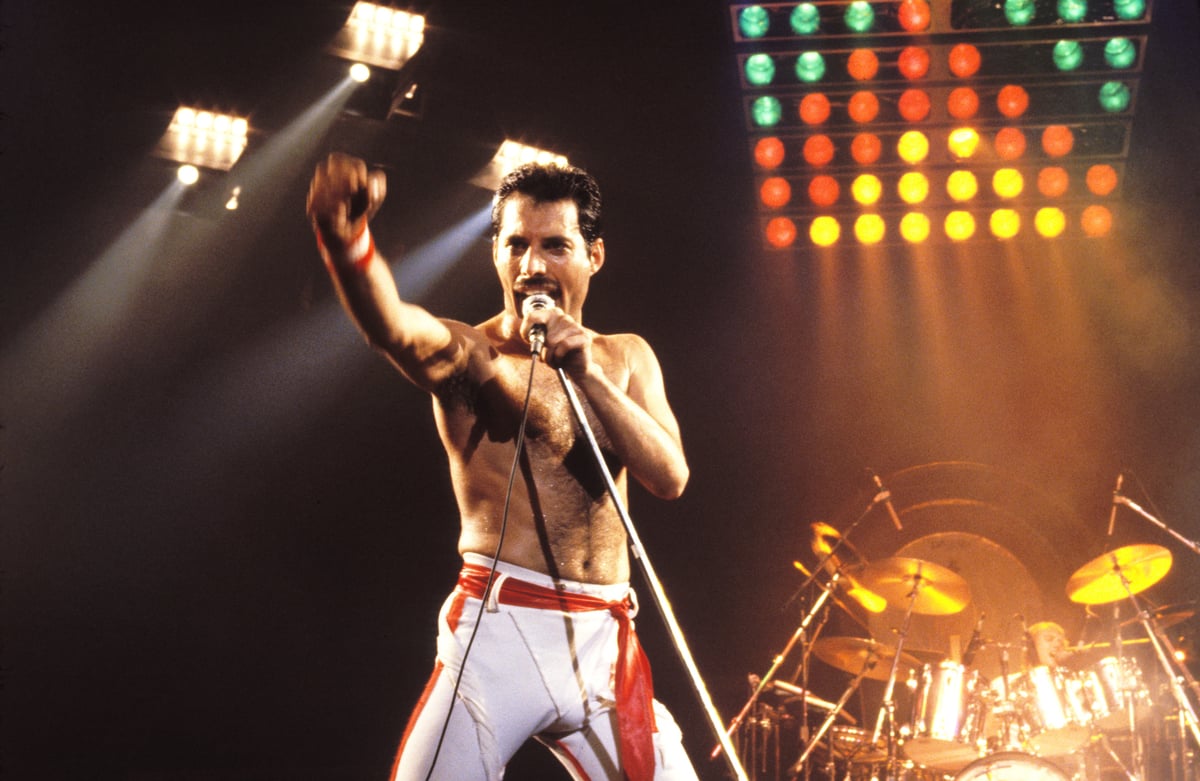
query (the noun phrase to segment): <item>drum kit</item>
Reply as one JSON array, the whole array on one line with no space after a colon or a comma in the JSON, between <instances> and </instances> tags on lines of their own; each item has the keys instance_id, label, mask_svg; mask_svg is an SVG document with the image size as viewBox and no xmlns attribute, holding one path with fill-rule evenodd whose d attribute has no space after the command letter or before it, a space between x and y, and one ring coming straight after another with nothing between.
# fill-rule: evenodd
<instances>
[{"instance_id":1,"label":"drum kit","mask_svg":"<svg viewBox=\"0 0 1200 781\"><path fill-rule=\"evenodd\" d=\"M761 720L746 719L765 692L781 695L802 710L798 759L788 767L777 762L774 775L788 778L879 779L914 781L1097 781L1109 778L1150 781L1143 735L1176 733L1170 745L1171 766L1163 778L1194 779L1190 756L1200 745L1200 731L1192 701L1200 691L1163 630L1195 616L1194 603L1152 608L1137 596L1162 580L1172 568L1172 553L1161 545L1137 544L1118 548L1087 562L1069 577L1065 596L1088 610L1113 605L1112 640L1068 646L1062 629L1049 621L1022 627L1019 642L996 642L982 637L983 614L962 654L908 647L912 616L949 616L964 610L973 599L967 579L947 566L917 558L898 556L868 562L843 535L824 523L812 524L812 549L820 561L811 571L798 561L796 565L820 591L792 639L765 676L751 676L754 692L729 730L740 728L744 738L764 726ZM878 614L890 607L904 616L888 641L856 636L819 637L831 602L867 629L851 606ZM809 654L853 678L837 701L822 700L807 689ZM885 683L878 711L856 719L846 708L864 680ZM804 657L791 683L775 678L785 658L798 645ZM1151 649L1167 683L1152 692L1153 660L1145 671L1136 651ZM983 652L1000 656L1000 675L988 678L972 662ZM752 758L746 766L767 774L767 765ZM1121 605L1131 605L1133 618L1119 618Z\"/></svg>"}]
</instances>

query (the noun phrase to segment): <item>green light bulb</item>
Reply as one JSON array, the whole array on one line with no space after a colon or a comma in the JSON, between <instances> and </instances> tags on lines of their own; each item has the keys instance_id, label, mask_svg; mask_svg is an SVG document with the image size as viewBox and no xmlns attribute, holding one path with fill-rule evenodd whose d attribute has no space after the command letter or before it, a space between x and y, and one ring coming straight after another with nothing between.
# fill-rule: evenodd
<instances>
[{"instance_id":1,"label":"green light bulb","mask_svg":"<svg viewBox=\"0 0 1200 781\"><path fill-rule=\"evenodd\" d=\"M1004 5L1004 15L1011 26L1023 26L1028 24L1033 19L1036 9L1033 0L1005 0Z\"/></svg>"},{"instance_id":2,"label":"green light bulb","mask_svg":"<svg viewBox=\"0 0 1200 781\"><path fill-rule=\"evenodd\" d=\"M1061 71L1069 71L1077 69L1083 61L1083 53L1081 45L1077 41L1069 40L1059 40L1053 48L1053 60L1056 67Z\"/></svg>"},{"instance_id":3,"label":"green light bulb","mask_svg":"<svg viewBox=\"0 0 1200 781\"><path fill-rule=\"evenodd\" d=\"M1131 94L1128 86L1120 82L1106 82L1099 90L1099 103L1104 110L1110 113L1118 113L1127 109L1131 100Z\"/></svg>"},{"instance_id":4,"label":"green light bulb","mask_svg":"<svg viewBox=\"0 0 1200 781\"><path fill-rule=\"evenodd\" d=\"M807 83L813 83L821 80L825 76L826 67L824 59L820 53L813 51L808 51L801 54L797 59L795 65L796 76L801 81Z\"/></svg>"},{"instance_id":5,"label":"green light bulb","mask_svg":"<svg viewBox=\"0 0 1200 781\"><path fill-rule=\"evenodd\" d=\"M846 27L852 31L858 33L868 32L874 24L875 14L869 2L862 0L855 0L846 9L844 16Z\"/></svg>"},{"instance_id":6,"label":"green light bulb","mask_svg":"<svg viewBox=\"0 0 1200 781\"><path fill-rule=\"evenodd\" d=\"M1125 20L1135 20L1143 18L1146 8L1146 4L1145 0L1114 0L1114 10L1118 18Z\"/></svg>"},{"instance_id":7,"label":"green light bulb","mask_svg":"<svg viewBox=\"0 0 1200 781\"><path fill-rule=\"evenodd\" d=\"M759 53L748 57L743 68L747 82L754 86L764 86L769 84L773 81L775 74L775 65L773 59L767 54Z\"/></svg>"},{"instance_id":8,"label":"green light bulb","mask_svg":"<svg viewBox=\"0 0 1200 781\"><path fill-rule=\"evenodd\" d=\"M745 7L739 14L739 27L743 35L748 38L762 38L768 30L770 23L769 15L765 9L757 5Z\"/></svg>"},{"instance_id":9,"label":"green light bulb","mask_svg":"<svg viewBox=\"0 0 1200 781\"><path fill-rule=\"evenodd\" d=\"M758 127L770 127L778 124L782 117L782 107L780 102L777 98L770 96L761 96L752 103L751 110L752 120Z\"/></svg>"},{"instance_id":10,"label":"green light bulb","mask_svg":"<svg viewBox=\"0 0 1200 781\"><path fill-rule=\"evenodd\" d=\"M1087 14L1088 8L1087 0L1058 0L1057 7L1059 18L1063 21L1069 23L1076 23L1084 20Z\"/></svg>"},{"instance_id":11,"label":"green light bulb","mask_svg":"<svg viewBox=\"0 0 1200 781\"><path fill-rule=\"evenodd\" d=\"M794 8L790 16L790 25L796 35L811 35L818 31L820 24L819 11L814 4L805 2L798 5Z\"/></svg>"},{"instance_id":12,"label":"green light bulb","mask_svg":"<svg viewBox=\"0 0 1200 781\"><path fill-rule=\"evenodd\" d=\"M1109 66L1115 69L1124 69L1130 67L1136 59L1137 55L1136 46L1128 38L1118 37L1110 40L1105 44L1104 57Z\"/></svg>"}]
</instances>

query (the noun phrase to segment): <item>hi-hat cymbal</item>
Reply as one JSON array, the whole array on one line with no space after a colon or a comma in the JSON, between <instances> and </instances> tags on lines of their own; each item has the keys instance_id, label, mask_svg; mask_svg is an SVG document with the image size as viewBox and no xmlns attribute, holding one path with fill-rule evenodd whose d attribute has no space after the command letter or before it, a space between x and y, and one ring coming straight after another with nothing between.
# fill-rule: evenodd
<instances>
[{"instance_id":1,"label":"hi-hat cymbal","mask_svg":"<svg viewBox=\"0 0 1200 781\"><path fill-rule=\"evenodd\" d=\"M867 638L851 637L829 637L816 640L811 647L818 658L830 665L844 671L857 675L867 668L864 678L884 681L888 679L892 662L896 655L896 648ZM931 662L941 660L942 654L929 651L904 649L900 654L900 662L904 668L920 668L923 664L921 657L927 657Z\"/></svg>"},{"instance_id":2,"label":"hi-hat cymbal","mask_svg":"<svg viewBox=\"0 0 1200 781\"><path fill-rule=\"evenodd\" d=\"M1149 544L1137 544L1123 547L1104 554L1090 561L1076 571L1069 580L1066 589L1069 599L1074 602L1089 605L1108 604L1141 592L1159 582L1169 571L1172 565L1172 555L1169 550L1161 546Z\"/></svg>"},{"instance_id":3,"label":"hi-hat cymbal","mask_svg":"<svg viewBox=\"0 0 1200 781\"><path fill-rule=\"evenodd\" d=\"M907 609L911 600L913 613L927 615L947 615L957 613L965 608L971 598L969 586L965 579L944 566L914 558L894 557L879 560L866 566L857 576L860 582L870 590L884 597L893 608Z\"/></svg>"},{"instance_id":4,"label":"hi-hat cymbal","mask_svg":"<svg viewBox=\"0 0 1200 781\"><path fill-rule=\"evenodd\" d=\"M825 566L830 575L842 569L845 593L866 610L872 613L882 612L887 604L885 599L866 588L850 572L866 566L866 560L848 539L844 539L837 529L823 522L816 522L811 525L813 535L811 546L815 555L826 560Z\"/></svg>"}]
</instances>

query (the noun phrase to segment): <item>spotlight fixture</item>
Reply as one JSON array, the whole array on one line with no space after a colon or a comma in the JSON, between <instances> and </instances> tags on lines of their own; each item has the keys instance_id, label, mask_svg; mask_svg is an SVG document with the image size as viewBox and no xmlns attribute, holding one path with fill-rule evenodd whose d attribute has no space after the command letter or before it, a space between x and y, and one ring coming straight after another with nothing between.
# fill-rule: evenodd
<instances>
[{"instance_id":1,"label":"spotlight fixture","mask_svg":"<svg viewBox=\"0 0 1200 781\"><path fill-rule=\"evenodd\" d=\"M359 62L354 62L349 69L349 75L351 79L357 83L364 83L369 80L371 74L368 66Z\"/></svg>"},{"instance_id":2,"label":"spotlight fixture","mask_svg":"<svg viewBox=\"0 0 1200 781\"><path fill-rule=\"evenodd\" d=\"M187 186L194 185L199 179L199 172L196 166L189 164L183 164L177 170L176 174L178 181Z\"/></svg>"},{"instance_id":3,"label":"spotlight fixture","mask_svg":"<svg viewBox=\"0 0 1200 781\"><path fill-rule=\"evenodd\" d=\"M155 151L155 155L184 164L217 170L228 171L238 159L247 145L249 127L247 118L181 105L175 112L170 124Z\"/></svg>"},{"instance_id":4,"label":"spotlight fixture","mask_svg":"<svg viewBox=\"0 0 1200 781\"><path fill-rule=\"evenodd\" d=\"M425 17L419 14L373 3L360 1L355 3L344 25L328 48L332 55L389 70L398 70L417 53L424 41Z\"/></svg>"},{"instance_id":5,"label":"spotlight fixture","mask_svg":"<svg viewBox=\"0 0 1200 781\"><path fill-rule=\"evenodd\" d=\"M567 157L553 152L506 139L500 146L491 161L472 179L470 183L488 190L495 190L505 176L520 165L533 162L541 164L554 164L565 167L569 165Z\"/></svg>"}]
</instances>

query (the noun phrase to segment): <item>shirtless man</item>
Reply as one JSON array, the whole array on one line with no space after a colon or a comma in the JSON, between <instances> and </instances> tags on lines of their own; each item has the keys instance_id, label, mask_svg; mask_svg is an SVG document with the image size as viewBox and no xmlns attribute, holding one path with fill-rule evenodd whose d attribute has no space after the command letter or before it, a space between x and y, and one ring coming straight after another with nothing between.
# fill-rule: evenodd
<instances>
[{"instance_id":1,"label":"shirtless man","mask_svg":"<svg viewBox=\"0 0 1200 781\"><path fill-rule=\"evenodd\" d=\"M460 518L459 550L465 560L457 587L442 606L435 671L404 732L392 779L499 779L510 757L531 736L548 746L576 779L695 779L673 719L652 697L649 670L632 629L626 532L575 422L556 370L561 368L575 387L624 501L629 476L664 500L680 496L689 476L677 423L668 403L657 359L646 341L632 334L602 335L583 326L583 307L591 278L605 263L598 186L581 170L528 165L509 175L498 189L492 219L492 256L504 297L504 310L476 326L435 316L420 306L402 300L387 263L374 246L367 225L385 198L385 177L355 158L334 154L318 166L310 187L307 209L325 262L344 306L366 337L415 385L431 394L436 424L447 455ZM544 362L532 362L529 334L536 323L545 328ZM515 449L531 369L533 376L523 454ZM555 306L523 314L526 297L548 294ZM518 476L508 491L515 460Z\"/></svg>"}]
</instances>

